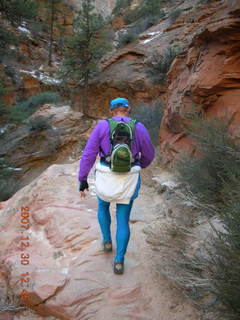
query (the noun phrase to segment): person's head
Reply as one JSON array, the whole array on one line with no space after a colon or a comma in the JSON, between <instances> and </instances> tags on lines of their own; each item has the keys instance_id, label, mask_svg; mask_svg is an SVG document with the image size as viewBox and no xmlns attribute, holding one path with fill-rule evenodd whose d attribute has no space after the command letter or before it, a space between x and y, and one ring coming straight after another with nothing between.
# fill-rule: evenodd
<instances>
[{"instance_id":1,"label":"person's head","mask_svg":"<svg viewBox=\"0 0 240 320\"><path fill-rule=\"evenodd\" d=\"M115 98L117 99L113 99L110 103L110 105L109 107L110 111L113 116L128 116L131 110L128 100L124 98Z\"/></svg>"}]
</instances>

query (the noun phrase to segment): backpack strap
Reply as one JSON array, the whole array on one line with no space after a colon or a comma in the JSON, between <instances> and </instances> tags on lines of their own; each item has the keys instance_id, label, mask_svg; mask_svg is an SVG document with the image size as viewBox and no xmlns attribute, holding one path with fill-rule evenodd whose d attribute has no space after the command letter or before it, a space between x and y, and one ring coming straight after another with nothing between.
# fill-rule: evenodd
<instances>
[{"instance_id":1,"label":"backpack strap","mask_svg":"<svg viewBox=\"0 0 240 320\"><path fill-rule=\"evenodd\" d=\"M109 119L105 119L108 121L110 129L110 142L112 142L112 135L116 127L119 122L118 122L115 120L111 118L107 118Z\"/></svg>"},{"instance_id":2,"label":"backpack strap","mask_svg":"<svg viewBox=\"0 0 240 320\"><path fill-rule=\"evenodd\" d=\"M139 121L133 119L128 122L127 121L127 125L130 127L132 134L132 140L131 138L132 142L134 138L135 128L136 125Z\"/></svg>"},{"instance_id":3,"label":"backpack strap","mask_svg":"<svg viewBox=\"0 0 240 320\"><path fill-rule=\"evenodd\" d=\"M108 121L110 128L110 138L112 142L112 135L114 131L117 126L121 121L119 122L111 118L107 118L109 119L105 119ZM135 129L135 125L140 121L136 120L133 119L128 122L125 122L125 124L126 124L130 127L132 139L130 140L133 140L134 136Z\"/></svg>"}]
</instances>

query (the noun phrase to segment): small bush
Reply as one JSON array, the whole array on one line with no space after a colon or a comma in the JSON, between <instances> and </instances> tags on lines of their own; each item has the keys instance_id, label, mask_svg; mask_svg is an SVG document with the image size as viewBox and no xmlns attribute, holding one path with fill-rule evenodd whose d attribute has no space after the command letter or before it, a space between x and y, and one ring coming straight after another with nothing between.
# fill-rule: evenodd
<instances>
[{"instance_id":1,"label":"small bush","mask_svg":"<svg viewBox=\"0 0 240 320\"><path fill-rule=\"evenodd\" d=\"M119 36L119 40L118 47L121 47L130 43L136 40L138 37L136 33L129 31L125 33L124 33Z\"/></svg>"},{"instance_id":2,"label":"small bush","mask_svg":"<svg viewBox=\"0 0 240 320\"><path fill-rule=\"evenodd\" d=\"M148 64L147 74L150 76L155 84L162 83L164 83L166 79L167 72L168 72L173 61L178 53L178 51L177 50L172 48L173 47L169 47L162 55L157 53L153 54L147 64Z\"/></svg>"},{"instance_id":3,"label":"small bush","mask_svg":"<svg viewBox=\"0 0 240 320\"><path fill-rule=\"evenodd\" d=\"M19 103L15 106L14 107L10 107L0 106L1 110L3 112L5 120L12 122L21 122L26 119L31 115L42 105L46 103L56 103L60 101L60 97L57 93L53 92L49 92L48 91L34 95L31 97L26 101Z\"/></svg>"},{"instance_id":4,"label":"small bush","mask_svg":"<svg viewBox=\"0 0 240 320\"><path fill-rule=\"evenodd\" d=\"M12 197L18 190L19 188L19 181L15 178L11 178L1 179L0 177L0 201L5 201Z\"/></svg>"},{"instance_id":5,"label":"small bush","mask_svg":"<svg viewBox=\"0 0 240 320\"><path fill-rule=\"evenodd\" d=\"M174 9L173 10L169 15L169 16L171 23L174 23L182 13L182 10L180 8L176 8Z\"/></svg>"},{"instance_id":6,"label":"small bush","mask_svg":"<svg viewBox=\"0 0 240 320\"><path fill-rule=\"evenodd\" d=\"M37 117L28 121L28 126L30 131L38 131L38 132L49 129L51 127L49 123L48 119L42 116L38 116L40 117Z\"/></svg>"},{"instance_id":7,"label":"small bush","mask_svg":"<svg viewBox=\"0 0 240 320\"><path fill-rule=\"evenodd\" d=\"M133 1L129 0L117 0L117 1L112 13L116 16L117 16L121 13L122 9L124 9L131 5L131 2Z\"/></svg>"},{"instance_id":8,"label":"small bush","mask_svg":"<svg viewBox=\"0 0 240 320\"><path fill-rule=\"evenodd\" d=\"M198 4L203 5L214 2L216 2L216 0L199 0Z\"/></svg>"},{"instance_id":9,"label":"small bush","mask_svg":"<svg viewBox=\"0 0 240 320\"><path fill-rule=\"evenodd\" d=\"M233 143L228 131L228 123L218 118L209 120L203 119L192 121L192 125L185 129L188 135L195 141L198 152L202 155L194 158L187 155L181 159L179 159L177 170L180 176L180 179L189 185L191 192L200 196L203 202L212 203L220 202L223 196L223 185L229 178L229 169L230 167L233 175L238 174L238 162L236 157L238 154L238 146Z\"/></svg>"},{"instance_id":10,"label":"small bush","mask_svg":"<svg viewBox=\"0 0 240 320\"><path fill-rule=\"evenodd\" d=\"M131 9L127 10L124 16L124 21L127 25L128 24L135 22L139 20L150 19L152 20L153 24L156 22L161 18L165 16L165 14L162 8L160 7L162 6L161 1L151 0L143 0L139 6L133 9Z\"/></svg>"},{"instance_id":11,"label":"small bush","mask_svg":"<svg viewBox=\"0 0 240 320\"><path fill-rule=\"evenodd\" d=\"M17 180L14 176L14 172L15 168L10 165L9 161L5 158L0 158L0 201L4 201L8 199L18 190L19 184Z\"/></svg>"},{"instance_id":12,"label":"small bush","mask_svg":"<svg viewBox=\"0 0 240 320\"><path fill-rule=\"evenodd\" d=\"M162 9L162 2L158 0L143 0L140 5L139 8L139 13L140 17L154 16L158 17L162 17L164 14L163 10Z\"/></svg>"},{"instance_id":13,"label":"small bush","mask_svg":"<svg viewBox=\"0 0 240 320\"><path fill-rule=\"evenodd\" d=\"M35 112L38 107L46 103L56 103L60 101L60 97L58 93L49 91L45 91L45 92L40 93L32 96L26 101L20 103L16 105L16 108L18 108L29 112L29 116L30 115Z\"/></svg>"},{"instance_id":14,"label":"small bush","mask_svg":"<svg viewBox=\"0 0 240 320\"><path fill-rule=\"evenodd\" d=\"M187 186L186 190L186 194L192 194L199 208L207 216L217 217L221 228L217 228L210 222L212 229L212 235L205 247L202 254L194 257L191 261L184 257L182 263L189 266L194 265L198 266L199 271L197 275L193 274L192 270L188 269L188 274L185 278L185 286L194 291L196 296L203 297L208 294L213 295L215 300L219 303L214 307L220 312L218 319L228 319L237 320L240 316L240 293L239 289L240 283L240 216L239 212L240 208L240 142L232 139L228 129L229 120L215 119L203 119L193 121L191 125L186 128L186 132L195 142L199 151L197 156L186 156L178 162L177 168L179 179Z\"/></svg>"},{"instance_id":15,"label":"small bush","mask_svg":"<svg viewBox=\"0 0 240 320\"><path fill-rule=\"evenodd\" d=\"M140 17L139 13L138 8L134 8L136 9L130 9L125 12L123 19L125 24L129 24L134 22L138 20Z\"/></svg>"},{"instance_id":16,"label":"small bush","mask_svg":"<svg viewBox=\"0 0 240 320\"><path fill-rule=\"evenodd\" d=\"M152 140L155 145L158 143L159 131L163 114L163 105L161 101L154 103L154 106L150 106L146 104L143 103L137 106L132 110L131 115L132 118L136 119L144 124L148 130Z\"/></svg>"}]
</instances>

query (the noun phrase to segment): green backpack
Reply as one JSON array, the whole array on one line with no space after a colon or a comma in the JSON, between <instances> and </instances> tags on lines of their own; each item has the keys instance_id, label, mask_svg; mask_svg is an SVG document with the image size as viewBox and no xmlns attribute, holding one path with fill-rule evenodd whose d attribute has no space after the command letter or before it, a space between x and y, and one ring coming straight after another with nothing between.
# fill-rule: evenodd
<instances>
[{"instance_id":1,"label":"green backpack","mask_svg":"<svg viewBox=\"0 0 240 320\"><path fill-rule=\"evenodd\" d=\"M110 117L107 121L109 122L110 128L111 153L109 157L110 167L113 172L120 172L122 173L131 171L131 166L135 160L132 155L131 148L134 135L135 125L137 122L137 120L131 120L127 123L123 122L118 122Z\"/></svg>"}]
</instances>

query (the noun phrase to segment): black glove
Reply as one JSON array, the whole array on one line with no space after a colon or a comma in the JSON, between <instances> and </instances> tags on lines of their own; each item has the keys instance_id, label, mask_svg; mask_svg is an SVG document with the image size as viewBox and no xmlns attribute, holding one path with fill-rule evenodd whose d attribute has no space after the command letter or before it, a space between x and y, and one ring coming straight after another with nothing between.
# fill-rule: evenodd
<instances>
[{"instance_id":1,"label":"black glove","mask_svg":"<svg viewBox=\"0 0 240 320\"><path fill-rule=\"evenodd\" d=\"M89 186L87 181L81 181L79 187L79 191L84 191L86 188L88 191Z\"/></svg>"}]
</instances>

